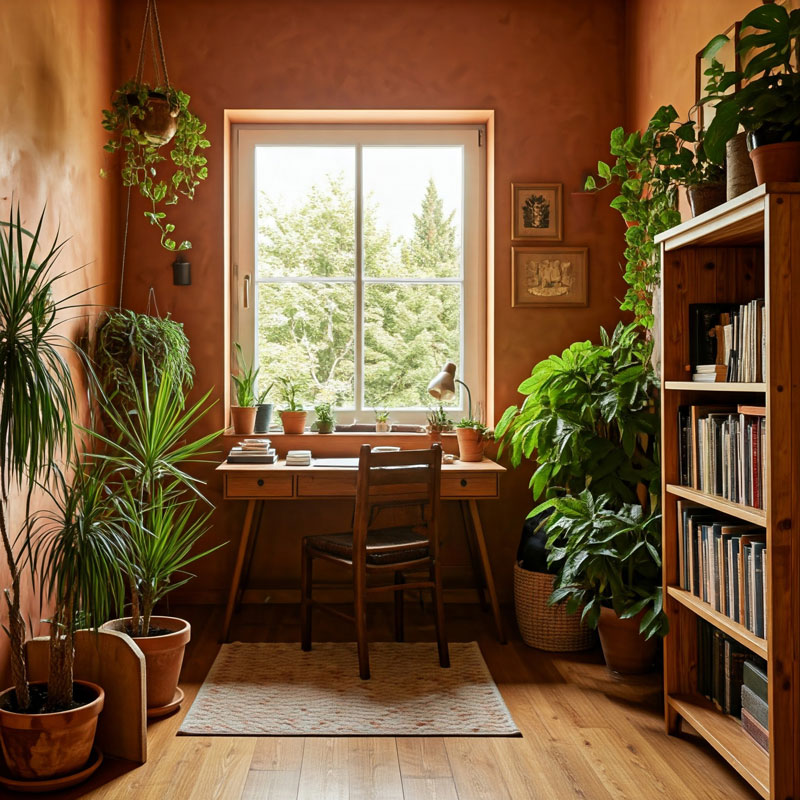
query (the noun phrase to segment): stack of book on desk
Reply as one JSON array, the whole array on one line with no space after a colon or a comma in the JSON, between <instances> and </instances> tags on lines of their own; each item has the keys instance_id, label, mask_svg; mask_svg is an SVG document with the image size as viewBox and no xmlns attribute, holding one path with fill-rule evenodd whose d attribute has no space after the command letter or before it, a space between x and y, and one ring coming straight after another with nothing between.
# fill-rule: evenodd
<instances>
[{"instance_id":1,"label":"stack of book on desk","mask_svg":"<svg viewBox=\"0 0 800 800\"><path fill-rule=\"evenodd\" d=\"M286 466L311 466L311 450L288 450L286 458Z\"/></svg>"},{"instance_id":2,"label":"stack of book on desk","mask_svg":"<svg viewBox=\"0 0 800 800\"><path fill-rule=\"evenodd\" d=\"M268 464L275 463L277 458L275 449L270 446L271 444L269 439L252 439L240 442L237 446L232 447L227 459L227 463L240 464Z\"/></svg>"}]
</instances>

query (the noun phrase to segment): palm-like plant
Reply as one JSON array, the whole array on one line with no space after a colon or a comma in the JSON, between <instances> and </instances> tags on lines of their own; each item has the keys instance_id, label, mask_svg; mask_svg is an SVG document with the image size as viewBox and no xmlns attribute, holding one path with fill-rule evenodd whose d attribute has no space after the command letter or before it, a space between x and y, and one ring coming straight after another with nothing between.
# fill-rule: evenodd
<instances>
[{"instance_id":1,"label":"palm-like plant","mask_svg":"<svg viewBox=\"0 0 800 800\"><path fill-rule=\"evenodd\" d=\"M108 490L104 465L100 463L89 464L73 456L71 465L72 473L68 479L60 469L55 468L52 486L44 487L52 502L51 507L36 513L31 531L33 543L31 553L34 569L39 572L40 597L49 596L54 605L51 625L49 669L46 711L62 710L70 706L73 691L74 633L76 626L96 628L107 619L124 594L118 556L123 542L111 526L112 512L111 495Z\"/></svg>"},{"instance_id":2,"label":"palm-like plant","mask_svg":"<svg viewBox=\"0 0 800 800\"><path fill-rule=\"evenodd\" d=\"M10 571L11 587L4 591L9 612L8 632L11 646L11 669L18 709L27 710L30 701L24 652L25 624L20 612L20 562L8 531L9 494L12 488L25 488L29 508L31 494L38 481L45 479L62 446L71 441L71 413L74 406L74 390L69 369L62 352L68 341L55 331L64 311L72 307L69 303L79 292L59 300L55 298L54 285L65 273L53 274L51 269L65 242L55 238L40 260L36 260L44 217L44 211L33 234L22 227L19 206L11 210L8 222L1 222L0 249L0 536Z\"/></svg>"}]
</instances>

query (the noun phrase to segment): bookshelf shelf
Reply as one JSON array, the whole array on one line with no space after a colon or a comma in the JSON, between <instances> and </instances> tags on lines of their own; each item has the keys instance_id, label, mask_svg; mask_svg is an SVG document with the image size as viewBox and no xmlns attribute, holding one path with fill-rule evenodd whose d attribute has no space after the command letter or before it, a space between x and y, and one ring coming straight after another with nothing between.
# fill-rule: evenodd
<instances>
[{"instance_id":1,"label":"bookshelf shelf","mask_svg":"<svg viewBox=\"0 0 800 800\"><path fill-rule=\"evenodd\" d=\"M717 611L712 606L696 596L676 586L668 586L667 591L668 595L672 597L679 603L721 630L762 658L767 659L768 655L767 640L757 636L742 625Z\"/></svg>"},{"instance_id":2,"label":"bookshelf shelf","mask_svg":"<svg viewBox=\"0 0 800 800\"><path fill-rule=\"evenodd\" d=\"M742 306L763 298L764 382L752 383L707 383L682 380L662 382L661 430L663 585L670 632L664 641L665 725L668 733L678 734L682 719L692 725L763 797L772 800L800 799L800 564L800 490L797 461L800 450L800 326L793 324L792 298L800 297L800 182L763 185L657 236L661 249L661 371L666 376L690 377L684 369L691 361L692 304ZM680 499L764 529L766 546L763 552L765 638L761 638L679 587L682 564L678 514ZM749 507L681 485L681 451L697 440L685 436L685 406L727 406L753 406L765 409L766 428L758 451L763 509ZM702 695L712 692L704 683L710 653L698 632L707 624L738 646L766 661L770 754L765 753L742 728L739 719L722 713ZM735 459L748 452L746 446L733 450Z\"/></svg>"},{"instance_id":3,"label":"bookshelf shelf","mask_svg":"<svg viewBox=\"0 0 800 800\"><path fill-rule=\"evenodd\" d=\"M764 393L766 390L766 383L707 382L691 381L665 381L664 386L665 390L680 391L717 392L742 393Z\"/></svg>"},{"instance_id":4,"label":"bookshelf shelf","mask_svg":"<svg viewBox=\"0 0 800 800\"><path fill-rule=\"evenodd\" d=\"M765 510L731 502L721 497L704 493L692 488L668 483L665 490L671 495L695 502L699 504L741 520L761 526L765 526L767 517Z\"/></svg>"},{"instance_id":5,"label":"bookshelf shelf","mask_svg":"<svg viewBox=\"0 0 800 800\"><path fill-rule=\"evenodd\" d=\"M738 720L722 713L703 697L692 695L670 695L667 700L668 705L685 720L764 798L770 798L770 781L769 756L743 732Z\"/></svg>"}]
</instances>

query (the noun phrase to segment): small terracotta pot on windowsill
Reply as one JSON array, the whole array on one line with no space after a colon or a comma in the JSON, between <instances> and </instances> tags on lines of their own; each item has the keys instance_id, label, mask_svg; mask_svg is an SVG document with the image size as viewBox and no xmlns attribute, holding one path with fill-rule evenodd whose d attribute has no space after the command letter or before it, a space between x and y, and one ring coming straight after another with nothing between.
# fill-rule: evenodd
<instances>
[{"instance_id":1,"label":"small terracotta pot on windowsill","mask_svg":"<svg viewBox=\"0 0 800 800\"><path fill-rule=\"evenodd\" d=\"M254 432L257 409L255 406L249 407L231 406L231 414L234 433L242 435L252 434Z\"/></svg>"},{"instance_id":2,"label":"small terracotta pot on windowsill","mask_svg":"<svg viewBox=\"0 0 800 800\"><path fill-rule=\"evenodd\" d=\"M307 415L307 411L281 411L280 415L283 428L285 434L303 434L305 430L305 424Z\"/></svg>"}]
</instances>

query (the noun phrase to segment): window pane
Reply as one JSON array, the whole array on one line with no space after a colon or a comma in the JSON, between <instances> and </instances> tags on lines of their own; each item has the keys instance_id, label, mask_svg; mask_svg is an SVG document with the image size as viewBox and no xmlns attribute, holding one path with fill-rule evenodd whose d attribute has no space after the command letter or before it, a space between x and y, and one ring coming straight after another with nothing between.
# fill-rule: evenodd
<instances>
[{"instance_id":1,"label":"window pane","mask_svg":"<svg viewBox=\"0 0 800 800\"><path fill-rule=\"evenodd\" d=\"M352 277L355 273L355 147L337 147L261 146L256 149L257 244L257 274L261 277L293 276Z\"/></svg>"},{"instance_id":2,"label":"window pane","mask_svg":"<svg viewBox=\"0 0 800 800\"><path fill-rule=\"evenodd\" d=\"M365 147L363 151L364 223L364 274L368 277L460 277L462 272L463 150L461 146L425 147Z\"/></svg>"},{"instance_id":3,"label":"window pane","mask_svg":"<svg viewBox=\"0 0 800 800\"><path fill-rule=\"evenodd\" d=\"M364 315L365 407L385 408L428 407L433 402L427 392L427 386L448 358L461 363L461 333L460 328L461 286L456 284L388 284L366 284L364 292Z\"/></svg>"},{"instance_id":4,"label":"window pane","mask_svg":"<svg viewBox=\"0 0 800 800\"><path fill-rule=\"evenodd\" d=\"M302 399L308 409L315 401L327 399L343 407L354 407L354 285L350 283L320 283L267 283L258 285L257 330L257 348L262 390L278 377L290 377L300 386ZM271 396L277 402L278 394L274 389Z\"/></svg>"}]
</instances>

